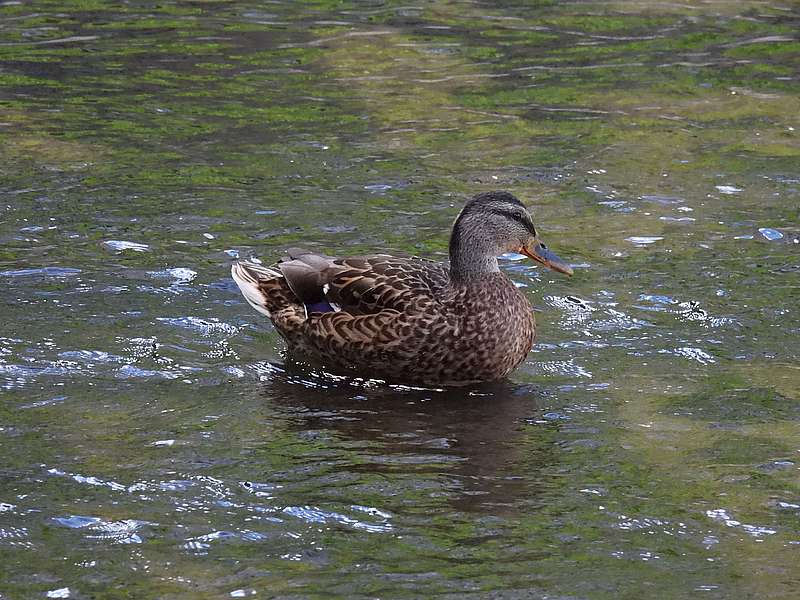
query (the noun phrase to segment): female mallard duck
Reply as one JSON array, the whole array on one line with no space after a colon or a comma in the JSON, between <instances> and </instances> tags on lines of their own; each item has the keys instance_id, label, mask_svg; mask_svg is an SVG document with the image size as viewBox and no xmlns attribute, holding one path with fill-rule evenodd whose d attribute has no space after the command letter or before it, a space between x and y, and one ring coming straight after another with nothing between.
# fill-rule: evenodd
<instances>
[{"instance_id":1,"label":"female mallard duck","mask_svg":"<svg viewBox=\"0 0 800 600\"><path fill-rule=\"evenodd\" d=\"M247 301L259 312L269 317L292 351L296 351L331 365L390 380L440 385L456 385L495 380L505 377L525 359L535 339L535 320L529 301L499 269L496 256L508 252L519 252L554 270L571 275L573 270L540 242L529 213L516 197L506 192L480 193L467 202L454 222L449 247L450 266L421 258L400 258L383 254L346 258L337 258L291 249L288 256L269 268L247 262L234 263L231 274Z\"/></svg>"}]
</instances>

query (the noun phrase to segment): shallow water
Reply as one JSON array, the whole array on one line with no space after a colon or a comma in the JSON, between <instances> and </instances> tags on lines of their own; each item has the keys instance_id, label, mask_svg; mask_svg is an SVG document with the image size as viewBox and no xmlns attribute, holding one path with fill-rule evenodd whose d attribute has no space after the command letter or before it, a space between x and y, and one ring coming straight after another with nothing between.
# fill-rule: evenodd
<instances>
[{"instance_id":1,"label":"shallow water","mask_svg":"<svg viewBox=\"0 0 800 600\"><path fill-rule=\"evenodd\" d=\"M0 371L0 597L541 598L796 598L800 587L800 372L798 358L800 267L800 10L791 2L398 3L96 2L0 3ZM330 252L399 251L444 258L449 226L462 201L479 190L510 189L532 207L542 236L577 272L570 280L509 255L501 266L538 307L539 344L509 381L470 390L440 391L347 380L285 361L279 336L241 298L227 272L233 257L275 258L293 244Z\"/></svg>"}]
</instances>

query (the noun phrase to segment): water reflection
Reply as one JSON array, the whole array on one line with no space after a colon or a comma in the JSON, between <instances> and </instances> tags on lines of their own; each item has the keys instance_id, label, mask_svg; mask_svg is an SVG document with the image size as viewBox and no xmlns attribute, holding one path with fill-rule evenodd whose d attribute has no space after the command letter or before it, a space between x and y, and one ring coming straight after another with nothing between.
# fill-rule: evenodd
<instances>
[{"instance_id":1,"label":"water reflection","mask_svg":"<svg viewBox=\"0 0 800 600\"><path fill-rule=\"evenodd\" d=\"M293 418L293 429L304 436L310 431L323 431L337 439L337 446L358 451L348 469L355 473L386 474L406 473L427 480L432 487L428 495L446 499L457 510L479 510L488 506L514 506L521 500L531 504L541 491L533 472L536 464L548 465L553 459L548 447L521 443L522 428L527 420L537 412L539 391L533 386L504 382L451 390L418 389L340 378L309 386L307 366L294 364L288 367L287 376L277 376L261 383L264 399L282 406ZM522 476L523 463L526 475Z\"/></svg>"}]
</instances>

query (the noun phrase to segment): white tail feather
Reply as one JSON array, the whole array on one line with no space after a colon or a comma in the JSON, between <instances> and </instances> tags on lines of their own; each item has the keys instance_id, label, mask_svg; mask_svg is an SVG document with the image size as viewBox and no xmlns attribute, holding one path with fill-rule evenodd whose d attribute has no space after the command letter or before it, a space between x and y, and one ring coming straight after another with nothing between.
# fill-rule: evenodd
<instances>
[{"instance_id":1,"label":"white tail feather","mask_svg":"<svg viewBox=\"0 0 800 600\"><path fill-rule=\"evenodd\" d=\"M270 280L278 277L282 277L282 273L254 263L233 263L231 270L231 274L233 279L238 286L244 297L251 306L260 313L268 317L272 317L266 307L264 294L260 291L259 284L259 280Z\"/></svg>"}]
</instances>

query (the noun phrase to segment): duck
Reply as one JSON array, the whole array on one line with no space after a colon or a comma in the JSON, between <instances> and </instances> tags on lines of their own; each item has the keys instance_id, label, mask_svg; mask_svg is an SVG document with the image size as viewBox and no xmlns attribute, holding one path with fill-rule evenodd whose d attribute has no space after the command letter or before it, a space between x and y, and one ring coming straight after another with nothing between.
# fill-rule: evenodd
<instances>
[{"instance_id":1,"label":"duck","mask_svg":"<svg viewBox=\"0 0 800 600\"><path fill-rule=\"evenodd\" d=\"M571 276L574 270L541 241L530 213L517 197L507 191L490 191L477 194L466 202L453 223L449 243L449 263L416 256L404 257L382 254L346 257L335 257L295 248L271 267L249 261L236 261L230 272L244 298L254 309L271 320L292 355L299 355L332 369L387 382L436 386L460 386L504 379L525 360L534 343L537 329L531 303L499 267L498 256L508 253L519 253L550 269Z\"/></svg>"}]
</instances>

